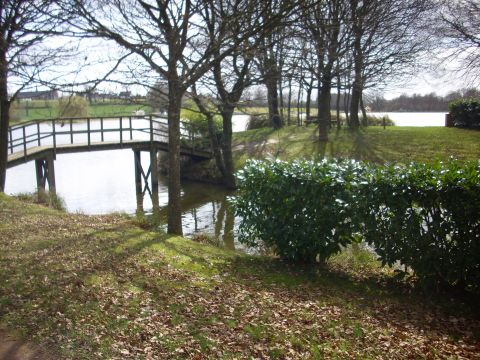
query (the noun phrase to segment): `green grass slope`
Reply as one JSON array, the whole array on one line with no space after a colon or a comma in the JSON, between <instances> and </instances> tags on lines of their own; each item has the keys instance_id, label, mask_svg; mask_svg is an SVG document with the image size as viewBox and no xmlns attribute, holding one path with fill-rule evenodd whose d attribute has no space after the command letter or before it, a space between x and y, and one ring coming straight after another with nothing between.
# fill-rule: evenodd
<instances>
[{"instance_id":1,"label":"green grass slope","mask_svg":"<svg viewBox=\"0 0 480 360\"><path fill-rule=\"evenodd\" d=\"M268 128L248 131L240 133L234 135L234 151L236 164L239 169L248 158L262 158L269 157L290 160L300 158L319 160L325 157L350 158L378 163L393 162L408 162L412 161L427 162L447 159L451 156L463 160L480 159L480 131L439 127L389 127L385 130L381 127L373 126L353 131L346 129L337 130L333 128L329 134L329 141L323 144L318 141L318 134L314 126L304 127L289 126L277 131Z\"/></svg>"}]
</instances>

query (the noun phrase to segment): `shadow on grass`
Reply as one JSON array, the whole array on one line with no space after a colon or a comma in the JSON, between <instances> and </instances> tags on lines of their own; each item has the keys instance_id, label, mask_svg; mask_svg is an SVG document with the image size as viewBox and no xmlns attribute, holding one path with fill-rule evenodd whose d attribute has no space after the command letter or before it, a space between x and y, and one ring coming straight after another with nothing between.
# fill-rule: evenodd
<instances>
[{"instance_id":1,"label":"shadow on grass","mask_svg":"<svg viewBox=\"0 0 480 360\"><path fill-rule=\"evenodd\" d=\"M359 160L376 162L377 163L383 163L384 159L379 156L376 151L372 143L368 141L368 137L365 136L364 129L361 128L357 129L349 129L347 130L352 140L352 152L355 159Z\"/></svg>"},{"instance_id":2,"label":"shadow on grass","mask_svg":"<svg viewBox=\"0 0 480 360\"><path fill-rule=\"evenodd\" d=\"M290 156L301 157L307 154L311 154L311 158L315 161L319 161L325 158L351 158L359 160L381 163L385 160L380 155L375 146L371 141L371 136L367 136L364 129L343 129L334 128L329 131L329 140L324 142L318 140L318 133L315 129L306 139L297 140L294 147L294 153L291 152L293 143L288 143L282 138L283 151L287 153L290 149Z\"/></svg>"},{"instance_id":3,"label":"shadow on grass","mask_svg":"<svg viewBox=\"0 0 480 360\"><path fill-rule=\"evenodd\" d=\"M251 307L265 290L273 296L273 305L264 304L266 309L275 308L276 304L283 306L289 303L300 304L305 301L341 308L342 312L362 318L365 313L381 322L390 324L394 328L416 328L426 332L430 331L427 314L436 308L442 318L446 316L440 300L430 300L408 293L409 289L387 279L377 278L362 279L327 268L296 266L271 258L249 256L201 245L173 236L148 232L125 225L113 225L109 227L86 229L80 234L64 238L58 237L58 244L52 244L49 250L38 254L41 258L22 252L22 246L15 245L11 250L18 252L14 266L5 266L6 260L0 257L3 272L0 276L0 280L8 279L16 281L0 289L0 299L10 299L10 303L2 303L0 307L0 319L14 312L19 324L30 324L29 318L35 318L35 325L26 325L28 333L35 333L38 328L51 328L52 333L59 330L52 322L60 314L70 314L78 322L74 310L91 315L101 311L99 296L109 297L109 288L115 288L117 299L125 299L122 292L128 292L128 287L133 286L152 294L159 312L176 304L185 305L186 310L176 310L177 321L191 321L201 323L202 316L192 316L188 308L202 296L207 304L220 301L225 304L234 303L236 295L248 293ZM86 278L112 276L114 284L94 289L84 282ZM456 329L441 323L434 328L438 333L453 337L458 336ZM120 306L111 309L107 319L112 322L112 331L116 332L115 311L124 311ZM128 311L135 315L138 311L135 298L133 303L124 300L123 306L129 306ZM461 303L455 301L455 307L451 311L455 314L461 313ZM30 308L32 303L37 304L43 312L39 314ZM200 279L208 284L203 288L196 283ZM213 275L220 275L221 281L214 280ZM217 316L226 316L221 309ZM471 338L465 338L466 343L472 342Z\"/></svg>"},{"instance_id":4,"label":"shadow on grass","mask_svg":"<svg viewBox=\"0 0 480 360\"><path fill-rule=\"evenodd\" d=\"M237 257L222 266L221 272L228 273L232 282L242 283L259 291L267 291L274 294L279 300L287 296L292 300L322 302L351 309L356 314L369 314L380 322L389 324L394 327L415 328L428 334L432 329L450 338L462 338L464 332L471 333L471 337L463 338L465 342L476 346L480 340L480 329L475 321L480 320L480 310L478 306L480 296L463 292L458 294L426 292L391 276L377 274L364 278L359 278L348 273L331 268L306 265L294 265L280 260L261 257ZM450 322L456 322L458 318L466 320L463 326L468 327L468 321L473 321L471 330L467 330L459 326L451 326ZM431 322L435 317L436 325Z\"/></svg>"}]
</instances>

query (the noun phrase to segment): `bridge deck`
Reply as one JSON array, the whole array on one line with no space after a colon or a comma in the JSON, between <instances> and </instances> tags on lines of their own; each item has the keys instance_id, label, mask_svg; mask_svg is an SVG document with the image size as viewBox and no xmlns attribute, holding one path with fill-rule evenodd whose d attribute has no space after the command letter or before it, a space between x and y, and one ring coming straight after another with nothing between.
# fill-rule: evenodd
<instances>
[{"instance_id":1,"label":"bridge deck","mask_svg":"<svg viewBox=\"0 0 480 360\"><path fill-rule=\"evenodd\" d=\"M168 143L159 141L152 141L125 140L121 143L114 141L99 142L78 144L68 144L56 145L55 150L55 154L63 154L83 152L94 151L127 149L148 150L152 148L159 150L168 151L169 147ZM39 146L28 148L26 154L22 151L17 152L8 155L7 167L10 168L29 161L44 157L48 153L54 150L53 145L48 145L44 146ZM207 159L211 158L211 153L208 151L196 149L186 146L181 146L180 151L181 155L189 156L200 159Z\"/></svg>"}]
</instances>

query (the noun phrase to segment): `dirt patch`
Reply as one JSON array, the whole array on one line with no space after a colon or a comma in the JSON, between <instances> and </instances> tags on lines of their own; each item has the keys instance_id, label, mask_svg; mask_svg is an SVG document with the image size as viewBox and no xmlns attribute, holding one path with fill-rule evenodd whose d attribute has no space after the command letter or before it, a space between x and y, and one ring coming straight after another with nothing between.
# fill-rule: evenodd
<instances>
[{"instance_id":1,"label":"dirt patch","mask_svg":"<svg viewBox=\"0 0 480 360\"><path fill-rule=\"evenodd\" d=\"M0 329L0 360L44 360L59 359L59 357L52 354L42 347L31 342L23 340L4 331Z\"/></svg>"}]
</instances>

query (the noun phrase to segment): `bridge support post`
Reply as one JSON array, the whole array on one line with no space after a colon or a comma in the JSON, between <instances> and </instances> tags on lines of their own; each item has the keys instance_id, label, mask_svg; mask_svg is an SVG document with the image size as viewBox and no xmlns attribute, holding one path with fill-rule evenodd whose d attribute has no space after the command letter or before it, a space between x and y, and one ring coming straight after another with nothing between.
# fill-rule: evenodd
<instances>
[{"instance_id":1,"label":"bridge support post","mask_svg":"<svg viewBox=\"0 0 480 360\"><path fill-rule=\"evenodd\" d=\"M153 148L152 148L150 152L150 161L151 173L152 193L151 195L152 199L153 211L155 213L159 211L159 194L158 187L159 183L158 174L157 149Z\"/></svg>"},{"instance_id":2,"label":"bridge support post","mask_svg":"<svg viewBox=\"0 0 480 360\"><path fill-rule=\"evenodd\" d=\"M142 165L141 158L141 150L134 150L134 156L135 182L137 206L137 212L143 212L144 210L143 205L145 193L149 194L151 198L154 212L159 210L158 174L157 155L157 149L153 148L150 151L150 164L146 172L145 171Z\"/></svg>"},{"instance_id":3,"label":"bridge support post","mask_svg":"<svg viewBox=\"0 0 480 360\"><path fill-rule=\"evenodd\" d=\"M39 159L35 160L36 174L37 186L38 196L40 197L42 192L45 193L47 182L48 184L48 188L51 195L56 193L54 161L54 155L52 151L46 157Z\"/></svg>"},{"instance_id":4,"label":"bridge support post","mask_svg":"<svg viewBox=\"0 0 480 360\"><path fill-rule=\"evenodd\" d=\"M139 212L143 212L143 203L144 193L142 183L142 174L143 170L141 164L141 152L136 150L134 150L134 159L135 179L136 195L137 207L137 211Z\"/></svg>"}]
</instances>

